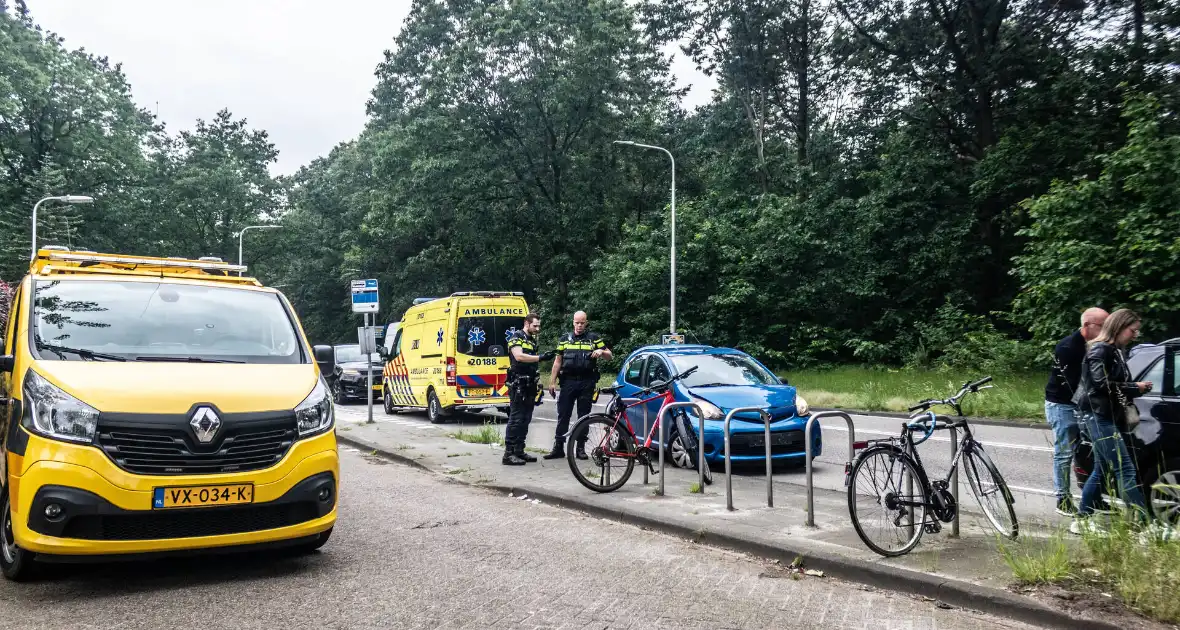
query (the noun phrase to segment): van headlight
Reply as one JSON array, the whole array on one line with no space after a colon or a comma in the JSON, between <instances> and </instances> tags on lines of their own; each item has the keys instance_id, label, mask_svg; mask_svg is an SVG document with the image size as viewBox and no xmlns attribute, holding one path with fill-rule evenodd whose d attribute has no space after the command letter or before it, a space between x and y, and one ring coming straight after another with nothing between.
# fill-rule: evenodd
<instances>
[{"instance_id":1,"label":"van headlight","mask_svg":"<svg viewBox=\"0 0 1180 630\"><path fill-rule=\"evenodd\" d=\"M801 417L809 414L809 405L805 399L797 394L796 397L796 415Z\"/></svg>"},{"instance_id":2,"label":"van headlight","mask_svg":"<svg viewBox=\"0 0 1180 630\"><path fill-rule=\"evenodd\" d=\"M316 385L306 399L295 408L295 413L300 437L304 437L325 431L332 426L334 419L333 404L329 391L322 378L318 378Z\"/></svg>"},{"instance_id":3,"label":"van headlight","mask_svg":"<svg viewBox=\"0 0 1180 630\"><path fill-rule=\"evenodd\" d=\"M95 434L99 416L99 411L62 390L34 371L30 370L26 374L23 385L24 402L28 406L29 412L22 423L30 431L49 438L80 443L92 443Z\"/></svg>"},{"instance_id":4,"label":"van headlight","mask_svg":"<svg viewBox=\"0 0 1180 630\"><path fill-rule=\"evenodd\" d=\"M724 416L720 408L706 400L693 396L692 398L692 402L698 404L706 420L718 420L723 418Z\"/></svg>"}]
</instances>

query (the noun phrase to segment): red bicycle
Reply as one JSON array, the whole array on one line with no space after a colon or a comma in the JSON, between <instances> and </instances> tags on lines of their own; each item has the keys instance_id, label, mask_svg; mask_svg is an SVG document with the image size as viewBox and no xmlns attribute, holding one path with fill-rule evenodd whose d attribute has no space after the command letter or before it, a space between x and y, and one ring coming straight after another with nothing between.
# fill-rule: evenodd
<instances>
[{"instance_id":1,"label":"red bicycle","mask_svg":"<svg viewBox=\"0 0 1180 630\"><path fill-rule=\"evenodd\" d=\"M636 461L648 467L653 474L658 474L653 464L658 460L660 445L653 446L653 438L659 437L660 424L659 413L647 434L644 442L640 444L627 416L627 409L641 406L658 399L662 400L661 409L676 401L670 384L690 375L699 368L695 366L663 382L658 382L636 393L634 397L640 400L627 406L617 394L622 385L601 389L600 393L613 394L605 413L592 413L580 418L568 434L566 452L570 468L577 480L587 488L597 492L611 492L623 486L632 474ZM697 438L690 421L683 409L675 409L672 414L674 419L673 426L687 451L691 453L697 450ZM577 460L575 446L580 443L589 446L586 460ZM706 484L712 484L711 472L706 464L704 476ZM693 458L694 470L698 462ZM647 394L658 394L644 399Z\"/></svg>"}]
</instances>

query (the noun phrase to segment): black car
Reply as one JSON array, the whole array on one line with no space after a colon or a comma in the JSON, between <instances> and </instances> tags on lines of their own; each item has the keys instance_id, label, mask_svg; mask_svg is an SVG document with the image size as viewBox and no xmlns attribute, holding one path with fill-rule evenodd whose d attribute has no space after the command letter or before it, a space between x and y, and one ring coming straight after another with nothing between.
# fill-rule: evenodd
<instances>
[{"instance_id":1,"label":"black car","mask_svg":"<svg viewBox=\"0 0 1180 630\"><path fill-rule=\"evenodd\" d=\"M335 365L332 376L327 379L333 392L335 403L341 404L354 400L368 401L367 387L366 368L372 372L373 401L380 402L382 394L383 361L377 353L371 354L367 362L358 344L335 345Z\"/></svg>"},{"instance_id":2,"label":"black car","mask_svg":"<svg viewBox=\"0 0 1180 630\"><path fill-rule=\"evenodd\" d=\"M1180 337L1160 344L1142 344L1131 349L1127 362L1136 382L1153 382L1153 390L1135 399L1141 421L1131 435L1128 446L1136 463L1139 483L1154 514L1159 518L1173 524L1180 524L1180 366L1176 363L1180 352ZM1084 434L1075 452L1074 465L1079 487L1083 486L1093 467L1091 444ZM1108 484L1114 480L1108 476Z\"/></svg>"}]
</instances>

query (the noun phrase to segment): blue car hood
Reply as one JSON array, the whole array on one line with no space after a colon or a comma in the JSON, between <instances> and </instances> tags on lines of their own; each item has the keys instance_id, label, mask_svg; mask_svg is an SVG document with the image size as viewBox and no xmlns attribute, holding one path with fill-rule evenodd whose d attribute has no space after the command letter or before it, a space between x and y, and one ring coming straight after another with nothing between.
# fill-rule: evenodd
<instances>
[{"instance_id":1,"label":"blue car hood","mask_svg":"<svg viewBox=\"0 0 1180 630\"><path fill-rule=\"evenodd\" d=\"M775 420L795 414L796 388L788 385L737 385L735 386L725 386L689 388L690 393L715 405L725 413L734 408L750 406L768 408ZM741 413L735 418L757 418L757 413Z\"/></svg>"}]
</instances>

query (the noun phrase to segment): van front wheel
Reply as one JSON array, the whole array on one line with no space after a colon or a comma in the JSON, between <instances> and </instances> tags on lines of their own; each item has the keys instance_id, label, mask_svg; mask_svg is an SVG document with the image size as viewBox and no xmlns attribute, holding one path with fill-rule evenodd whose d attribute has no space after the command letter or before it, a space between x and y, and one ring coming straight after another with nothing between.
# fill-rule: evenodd
<instances>
[{"instance_id":1,"label":"van front wheel","mask_svg":"<svg viewBox=\"0 0 1180 630\"><path fill-rule=\"evenodd\" d=\"M16 543L13 530L10 500L8 490L4 489L2 494L3 498L3 506L2 527L0 527L0 570L7 579L15 581L24 581L29 579L33 572L33 554L20 548Z\"/></svg>"}]
</instances>

